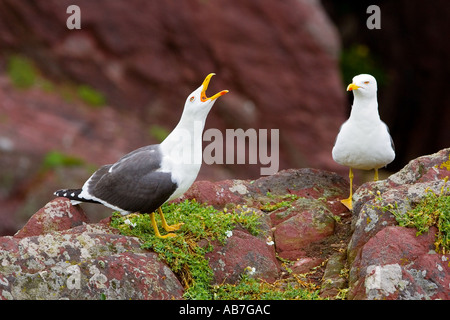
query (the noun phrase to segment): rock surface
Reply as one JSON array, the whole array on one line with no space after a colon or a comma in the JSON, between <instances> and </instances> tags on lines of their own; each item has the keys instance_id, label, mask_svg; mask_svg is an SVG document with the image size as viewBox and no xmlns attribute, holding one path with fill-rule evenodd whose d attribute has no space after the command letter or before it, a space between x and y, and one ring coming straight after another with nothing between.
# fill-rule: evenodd
<instances>
[{"instance_id":1,"label":"rock surface","mask_svg":"<svg viewBox=\"0 0 450 320\"><path fill-rule=\"evenodd\" d=\"M318 211L303 211L277 225L274 235L276 245L280 255L283 258L295 260L295 258L306 254L302 251L310 244L321 240L333 234L335 221L330 214Z\"/></svg>"},{"instance_id":2,"label":"rock surface","mask_svg":"<svg viewBox=\"0 0 450 320\"><path fill-rule=\"evenodd\" d=\"M427 234L416 236L416 230L395 226L390 226L382 229L362 247L361 252L352 265L350 276L351 290L348 296L352 299L387 299L391 300L398 299L407 300L416 299L441 299L446 300L450 299L450 255L437 254L434 250L434 245L436 229L432 228Z\"/></svg>"},{"instance_id":3,"label":"rock surface","mask_svg":"<svg viewBox=\"0 0 450 320\"><path fill-rule=\"evenodd\" d=\"M234 230L233 234L224 246L218 246L210 253L206 254L206 258L210 261L210 265L214 272L214 284L231 283L237 283L242 274L246 273L247 268L255 268L255 272L251 276L263 279L267 281L272 282L279 278L279 266L272 246L268 245L265 240L256 238L252 236L247 232L239 230Z\"/></svg>"},{"instance_id":4,"label":"rock surface","mask_svg":"<svg viewBox=\"0 0 450 320\"><path fill-rule=\"evenodd\" d=\"M430 190L437 194L441 193L441 188L448 185L445 179L450 177L450 149L444 149L434 154L420 157L412 161L401 170L384 181L373 182L362 185L354 194L353 231L352 237L348 246L348 263L350 267L350 275L349 279L350 289L348 298L353 299L450 299L450 255L436 254L434 243L436 228L431 228L429 232L418 237L415 236L416 230L397 226L396 220L389 210L382 210L390 205L396 205L400 212L405 212L414 207L425 195ZM444 195L450 195L450 188L444 188Z\"/></svg>"},{"instance_id":5,"label":"rock surface","mask_svg":"<svg viewBox=\"0 0 450 320\"><path fill-rule=\"evenodd\" d=\"M84 224L84 225L61 231L54 231L39 235L27 235L25 231L21 232L21 237L6 237L0 238L0 298L5 299L181 299L184 290L178 280L169 268L159 260L156 254L140 249L140 244L137 239L118 235L117 231L103 224ZM66 216L65 225L71 218ZM48 214L47 219L52 219Z\"/></svg>"},{"instance_id":6,"label":"rock surface","mask_svg":"<svg viewBox=\"0 0 450 320\"><path fill-rule=\"evenodd\" d=\"M37 236L51 232L70 229L83 224L88 223L88 219L84 213L80 206L72 206L70 202L63 198L58 198L48 203L41 209L33 215L23 228L18 231L15 235L15 238L21 238L33 236Z\"/></svg>"},{"instance_id":7,"label":"rock surface","mask_svg":"<svg viewBox=\"0 0 450 320\"><path fill-rule=\"evenodd\" d=\"M117 230L110 228L107 219L97 223L89 223L80 206L73 207L65 198L56 198L35 214L24 227L13 236L0 237L0 297L7 299L153 299L181 299L184 291L178 280L169 268L157 258L155 253L141 249L138 239L120 235ZM293 218L277 220L286 226L291 225L290 219L303 216L308 217L314 210L304 211L304 201L321 201L318 215L333 221L330 217L334 214L345 214L345 208L340 213L332 212L326 206L345 193L348 186L344 179L333 173L310 169L289 170L256 180L231 180L212 183L205 181L196 182L183 198L195 198L220 208L238 204L260 212L264 216L261 227L264 232L257 237L240 228L235 229L224 245L216 243L213 251L207 254L214 276L214 284L236 283L249 268L255 268L252 276L273 282L282 276L281 264L276 255L278 248L286 239L283 233L274 235L271 214ZM312 237L297 230L290 233L288 237L305 237L305 241L294 244L286 257L294 260L302 258L309 260L309 268L317 266L333 252L324 250L316 255L312 246L320 246L327 235L333 236L334 228L330 228L328 233L318 237ZM307 267L298 265L294 272L307 272ZM272 206L286 200L283 206L275 210ZM327 241L338 241L334 238Z\"/></svg>"},{"instance_id":8,"label":"rock surface","mask_svg":"<svg viewBox=\"0 0 450 320\"><path fill-rule=\"evenodd\" d=\"M218 208L226 207L230 202L245 205L265 211L270 221L270 226L274 229L273 236L276 249L279 256L286 259L295 260L307 256L314 245L334 235L340 234L336 237L345 237L345 232L340 233L346 228L335 227L335 217L349 217L348 211L336 200L343 197L348 191L349 185L345 179L334 173L313 169L288 169L268 177L264 177L256 180L228 180L215 183L203 181L194 184L184 195L181 199L192 199L212 205Z\"/></svg>"},{"instance_id":9,"label":"rock surface","mask_svg":"<svg viewBox=\"0 0 450 320\"><path fill-rule=\"evenodd\" d=\"M271 282L287 276L287 265L293 274L304 274L317 284L323 297L344 297L352 299L450 299L450 254L436 253L434 245L436 228L432 227L427 233L417 237L415 229L398 226L392 215L381 208L396 203L400 212L411 209L430 190L439 191L450 175L450 149L445 149L435 154L414 159L405 168L383 181L364 184L355 193L355 208L352 214L338 201L347 195L349 185L345 179L334 173L313 169L291 169L255 180L226 180L215 183L206 181L197 181L181 199L195 199L221 209L238 206L263 213L261 236L253 236L244 229L236 228L224 244L215 243L213 251L207 254L214 276L213 284L236 283L242 274L251 269L253 276ZM138 239L120 235L117 230L110 227L108 218L98 223L89 223L82 210L62 198L56 198L35 214L23 229L15 235L0 238L0 298L8 299L183 299L184 289L172 271L150 251L141 249Z\"/></svg>"}]
</instances>

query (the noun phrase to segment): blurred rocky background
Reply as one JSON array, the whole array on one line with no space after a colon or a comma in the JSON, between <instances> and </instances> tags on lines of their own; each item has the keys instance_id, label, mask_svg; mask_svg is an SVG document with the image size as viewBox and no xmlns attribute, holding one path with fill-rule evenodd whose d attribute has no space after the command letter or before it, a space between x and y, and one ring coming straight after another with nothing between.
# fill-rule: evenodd
<instances>
[{"instance_id":1,"label":"blurred rocky background","mask_svg":"<svg viewBox=\"0 0 450 320\"><path fill-rule=\"evenodd\" d=\"M122 155L140 146L160 142L178 122L187 95L199 86L208 73L216 72L207 93L228 89L231 93L218 100L209 115L205 128L230 129L279 129L280 169L310 167L334 171L346 176L347 169L332 162L331 151L336 134L350 111L351 95L344 90L355 74L370 73L378 78L381 117L389 126L396 145L397 158L387 169L395 172L416 156L432 153L449 146L450 136L447 123L450 118L448 80L450 48L447 38L450 31L448 21L450 7L444 0L436 1L431 5L418 1L330 1L299 0L269 1L186 0L180 1L108 0L0 0L0 235L15 233L32 214L53 198L52 191L64 187L79 187L99 165L116 161ZM215 164L202 166L199 179L257 179L264 165ZM368 30L366 9L371 4L379 4L381 11L381 30ZM66 23L71 14L66 9L75 3L81 9L81 29L68 30ZM109 215L111 210L95 205L85 205L85 210L93 221Z\"/></svg>"}]
</instances>

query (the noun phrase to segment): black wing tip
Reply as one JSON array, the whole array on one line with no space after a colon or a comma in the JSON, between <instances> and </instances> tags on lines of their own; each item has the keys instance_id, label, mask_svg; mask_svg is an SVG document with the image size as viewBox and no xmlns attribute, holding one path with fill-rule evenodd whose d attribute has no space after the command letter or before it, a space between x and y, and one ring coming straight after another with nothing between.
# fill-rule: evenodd
<instances>
[{"instance_id":1,"label":"black wing tip","mask_svg":"<svg viewBox=\"0 0 450 320\"><path fill-rule=\"evenodd\" d=\"M80 200L79 195L82 190L83 189L60 189L62 190L58 190L53 193L55 196L69 198L67 199Z\"/></svg>"},{"instance_id":2,"label":"black wing tip","mask_svg":"<svg viewBox=\"0 0 450 320\"><path fill-rule=\"evenodd\" d=\"M100 202L91 199L87 199L80 197L80 193L82 192L82 189L62 189L54 192L53 194L58 197L62 197L66 198L70 200L80 201L82 202L95 203L99 204Z\"/></svg>"},{"instance_id":3,"label":"black wing tip","mask_svg":"<svg viewBox=\"0 0 450 320\"><path fill-rule=\"evenodd\" d=\"M58 190L53 193L53 195L60 197L62 197L62 194L68 190L64 189L60 189L62 190Z\"/></svg>"}]
</instances>

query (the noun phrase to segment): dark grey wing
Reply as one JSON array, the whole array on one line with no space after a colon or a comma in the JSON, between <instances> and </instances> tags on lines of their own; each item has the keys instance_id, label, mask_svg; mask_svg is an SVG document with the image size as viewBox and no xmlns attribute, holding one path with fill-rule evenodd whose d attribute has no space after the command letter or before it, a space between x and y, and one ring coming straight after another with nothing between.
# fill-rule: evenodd
<instances>
[{"instance_id":1,"label":"dark grey wing","mask_svg":"<svg viewBox=\"0 0 450 320\"><path fill-rule=\"evenodd\" d=\"M177 184L172 181L170 173L160 172L156 171L160 168L162 158L158 144L138 149L124 156L116 163L112 165L101 167L92 177L88 189L89 193L95 197L124 210L132 212L150 213L154 211L166 201L173 193L177 189Z\"/></svg>"},{"instance_id":2,"label":"dark grey wing","mask_svg":"<svg viewBox=\"0 0 450 320\"><path fill-rule=\"evenodd\" d=\"M388 127L386 123L383 122L383 123L385 126L387 131L390 138L391 146L394 152L395 152L395 147L394 142L390 133L389 127Z\"/></svg>"}]
</instances>

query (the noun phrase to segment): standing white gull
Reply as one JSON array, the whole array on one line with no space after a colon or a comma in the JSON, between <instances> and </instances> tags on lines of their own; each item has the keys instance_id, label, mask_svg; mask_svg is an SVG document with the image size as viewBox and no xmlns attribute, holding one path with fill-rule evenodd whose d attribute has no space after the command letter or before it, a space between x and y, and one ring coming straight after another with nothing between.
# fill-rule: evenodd
<instances>
[{"instance_id":1,"label":"standing white gull","mask_svg":"<svg viewBox=\"0 0 450 320\"><path fill-rule=\"evenodd\" d=\"M201 167L202 155L202 134L207 116L217 98L227 93L229 90L224 90L208 98L206 93L210 80L214 73L210 73L205 79L200 87L189 95L186 101L180 121L175 128L162 143L143 147L129 153L119 159L116 163L103 166L99 169L86 181L81 189L65 189L56 191L54 195L71 199L73 204L88 202L98 203L118 211L124 215L131 213L149 213L156 236L162 238L176 236L173 232L164 236L160 235L153 212L157 209L161 217L163 228L168 232L177 230L181 227L182 223L170 226L166 222L160 206L166 202L180 197L192 184L195 180Z\"/></svg>"},{"instance_id":2,"label":"standing white gull","mask_svg":"<svg viewBox=\"0 0 450 320\"><path fill-rule=\"evenodd\" d=\"M395 156L394 145L387 126L380 118L378 110L377 93L377 83L374 77L368 74L361 74L354 77L352 83L347 87L347 91L353 91L354 99L349 119L342 125L337 137L332 152L332 156L335 161L340 164L349 167L350 191L350 197L341 201L347 208L352 209L352 196L353 168L367 170L375 169L374 181L378 180L378 169L385 166L394 160Z\"/></svg>"}]
</instances>

